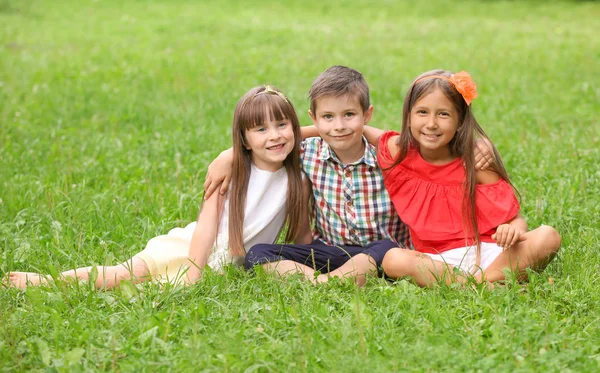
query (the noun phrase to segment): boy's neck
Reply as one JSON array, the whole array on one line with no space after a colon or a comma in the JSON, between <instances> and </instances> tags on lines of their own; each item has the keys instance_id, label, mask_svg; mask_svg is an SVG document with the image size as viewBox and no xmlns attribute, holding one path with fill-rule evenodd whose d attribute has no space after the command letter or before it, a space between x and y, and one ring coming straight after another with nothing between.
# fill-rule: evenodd
<instances>
[{"instance_id":1,"label":"boy's neck","mask_svg":"<svg viewBox=\"0 0 600 373\"><path fill-rule=\"evenodd\" d=\"M364 156L365 150L365 144L363 140L359 146L352 149L344 150L335 150L330 145L330 150L335 153L336 157L345 165L351 164L360 160Z\"/></svg>"}]
</instances>

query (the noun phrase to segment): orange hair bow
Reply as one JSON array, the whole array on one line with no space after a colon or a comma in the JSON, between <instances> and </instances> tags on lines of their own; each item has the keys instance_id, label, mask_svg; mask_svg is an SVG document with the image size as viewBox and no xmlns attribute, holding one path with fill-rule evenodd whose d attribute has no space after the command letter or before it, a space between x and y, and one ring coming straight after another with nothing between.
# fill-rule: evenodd
<instances>
[{"instance_id":1,"label":"orange hair bow","mask_svg":"<svg viewBox=\"0 0 600 373\"><path fill-rule=\"evenodd\" d=\"M478 97L476 89L476 85L468 72L464 71L459 72L451 75L450 79L449 77L438 75L434 75L426 76L418 80L417 82L425 79L432 78L440 78L445 80L452 84L460 94L461 94L467 105L470 105L473 100Z\"/></svg>"}]
</instances>

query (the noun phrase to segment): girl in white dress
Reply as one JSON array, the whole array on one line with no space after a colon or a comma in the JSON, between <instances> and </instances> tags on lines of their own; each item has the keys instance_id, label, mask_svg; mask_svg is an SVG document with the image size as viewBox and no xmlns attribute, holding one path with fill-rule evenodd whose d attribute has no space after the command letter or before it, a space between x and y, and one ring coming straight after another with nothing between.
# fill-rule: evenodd
<instances>
[{"instance_id":1,"label":"girl in white dress","mask_svg":"<svg viewBox=\"0 0 600 373\"><path fill-rule=\"evenodd\" d=\"M175 228L167 234L151 239L144 250L119 265L113 266L83 267L61 273L60 278L93 279L97 289L117 287L122 280L141 282L150 280L191 283L199 279L206 264L214 270L219 270L226 264L243 265L246 251L257 243L274 243L283 226L287 225L285 242L308 243L312 240L308 217L309 183L301 177L299 161L300 125L293 105L280 91L271 86L262 86L251 89L239 100L234 113L232 133L234 155L233 172L229 192L226 196L215 193L205 201L197 221L183 228ZM8 277L13 286L21 288L48 282L49 278L44 274L25 272L11 272Z\"/></svg>"}]
</instances>

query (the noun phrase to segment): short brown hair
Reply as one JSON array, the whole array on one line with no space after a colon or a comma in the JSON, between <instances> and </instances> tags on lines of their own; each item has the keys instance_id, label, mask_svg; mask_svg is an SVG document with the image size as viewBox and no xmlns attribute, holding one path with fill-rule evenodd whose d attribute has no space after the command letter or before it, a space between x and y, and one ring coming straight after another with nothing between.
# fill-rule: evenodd
<instances>
[{"instance_id":1,"label":"short brown hair","mask_svg":"<svg viewBox=\"0 0 600 373\"><path fill-rule=\"evenodd\" d=\"M343 66L332 66L319 75L314 81L309 91L310 109L313 114L316 113L316 102L319 98L327 96L332 97L339 97L345 95L352 95L357 96L364 113L370 106L369 88L367 83L362 74L356 70Z\"/></svg>"}]
</instances>

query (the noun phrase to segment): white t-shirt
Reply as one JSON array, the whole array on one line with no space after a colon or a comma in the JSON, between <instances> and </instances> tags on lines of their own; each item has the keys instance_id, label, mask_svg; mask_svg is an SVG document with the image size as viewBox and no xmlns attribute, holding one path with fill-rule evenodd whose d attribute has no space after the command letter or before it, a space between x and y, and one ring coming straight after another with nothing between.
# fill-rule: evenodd
<instances>
[{"instance_id":1,"label":"white t-shirt","mask_svg":"<svg viewBox=\"0 0 600 373\"><path fill-rule=\"evenodd\" d=\"M273 243L277 238L285 220L288 176L284 166L275 172L260 170L252 163L251 171L246 198L246 202L243 233L243 241L246 252L253 246L260 243ZM218 229L218 235L209 257L208 264L212 269L217 270L232 262L232 260L228 246L229 203L230 199L228 192L222 211ZM174 228L166 235L178 240L185 240L189 247L196 224L194 221L184 228ZM237 265L244 264L236 261Z\"/></svg>"}]
</instances>

